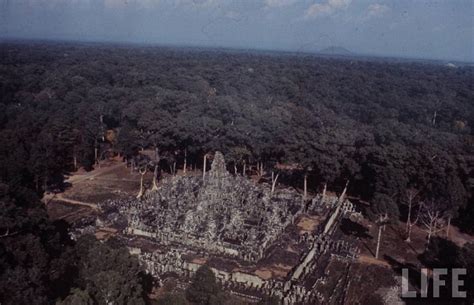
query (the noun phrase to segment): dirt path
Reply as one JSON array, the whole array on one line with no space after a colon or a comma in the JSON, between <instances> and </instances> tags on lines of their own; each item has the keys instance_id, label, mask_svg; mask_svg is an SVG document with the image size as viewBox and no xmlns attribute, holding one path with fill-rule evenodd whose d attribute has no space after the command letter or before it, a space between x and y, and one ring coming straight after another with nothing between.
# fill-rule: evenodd
<instances>
[{"instance_id":1,"label":"dirt path","mask_svg":"<svg viewBox=\"0 0 474 305\"><path fill-rule=\"evenodd\" d=\"M375 259L377 258L364 254L361 254L358 259L359 262L365 264L377 265L381 266L390 267L390 266L391 265L384 260Z\"/></svg>"},{"instance_id":2,"label":"dirt path","mask_svg":"<svg viewBox=\"0 0 474 305\"><path fill-rule=\"evenodd\" d=\"M87 180L93 179L98 176L101 175L111 172L121 167L125 167L125 163L120 162L120 163L110 166L103 168L98 168L84 174L78 175L72 175L65 181L72 184L77 183L75 184L80 183Z\"/></svg>"},{"instance_id":3,"label":"dirt path","mask_svg":"<svg viewBox=\"0 0 474 305\"><path fill-rule=\"evenodd\" d=\"M50 202L54 200L57 201L65 202L70 204L84 206L90 208L94 210L98 210L97 204L85 202L67 198L63 197L63 193L57 193L59 194L48 195L50 196L45 195L44 197L44 201L46 205Z\"/></svg>"}]
</instances>

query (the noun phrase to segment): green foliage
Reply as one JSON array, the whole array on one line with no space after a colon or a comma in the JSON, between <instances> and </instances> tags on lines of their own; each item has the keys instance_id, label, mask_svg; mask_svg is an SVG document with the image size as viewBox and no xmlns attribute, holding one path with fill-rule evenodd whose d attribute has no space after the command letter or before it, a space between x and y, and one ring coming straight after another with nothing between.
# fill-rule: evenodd
<instances>
[{"instance_id":1,"label":"green foliage","mask_svg":"<svg viewBox=\"0 0 474 305\"><path fill-rule=\"evenodd\" d=\"M474 222L471 220L474 219L474 196L470 195L472 196L470 201L469 202L466 207L462 208L460 212L459 213L459 219L457 220L457 224L461 229L469 234L474 235Z\"/></svg>"},{"instance_id":2,"label":"green foliage","mask_svg":"<svg viewBox=\"0 0 474 305\"><path fill-rule=\"evenodd\" d=\"M381 216L387 216L385 223L390 222L394 222L398 220L399 214L399 210L397 205L391 197L384 194L379 193L375 193L371 202L370 209L369 207L368 214L369 218L374 221L378 221Z\"/></svg>"},{"instance_id":3,"label":"green foliage","mask_svg":"<svg viewBox=\"0 0 474 305\"><path fill-rule=\"evenodd\" d=\"M4 68L0 123L0 178L9 184L17 183L39 190L61 187L63 174L72 169L73 154L83 168L90 169L94 161L94 147L99 148L99 155L110 148L131 158L141 148L159 148L164 168L176 161L178 167L183 165L185 148L187 152L187 164L201 166L203 154L216 150L222 151L230 162L252 165L263 161L267 168L277 162L294 164L313 178L310 188L319 188L327 181L330 189L340 190L347 180L351 180L349 192L370 201L376 192L388 195L399 203L407 185L417 185L422 191L422 197L442 197L454 214L472 197L468 181L472 173L472 142L473 114L472 68L447 69L437 65L361 61L253 55L224 56L220 54L167 52L160 50L145 50L130 52L126 49L98 49L65 45L38 45L33 49L11 44L3 46L10 56L0 60ZM119 143L108 143L101 138L107 128L116 128ZM297 186L301 186L301 179L287 178L283 172L279 182ZM434 111L439 114L436 121L432 120Z\"/></svg>"},{"instance_id":4,"label":"green foliage","mask_svg":"<svg viewBox=\"0 0 474 305\"><path fill-rule=\"evenodd\" d=\"M87 291L85 291L78 289L73 289L70 295L66 297L63 301L57 302L57 305L94 305L93 299L90 296Z\"/></svg>"},{"instance_id":5,"label":"green foliage","mask_svg":"<svg viewBox=\"0 0 474 305\"><path fill-rule=\"evenodd\" d=\"M51 223L47 218L46 212L34 193L26 189L19 187L13 189L0 182L0 304L47 304L52 300L67 293L72 281L71 276L74 270L71 260L71 251L72 243L67 235L67 231L62 228L59 223Z\"/></svg>"},{"instance_id":6,"label":"green foliage","mask_svg":"<svg viewBox=\"0 0 474 305\"><path fill-rule=\"evenodd\" d=\"M447 268L449 273L446 278L450 278L452 268L466 268L466 275L460 279L464 281L464 286L459 288L463 291L467 291L467 303L469 304L474 301L474 244L472 243L465 244L463 247L459 247L451 241L438 237L434 237L423 254L419 257L424 265L430 268ZM447 280L446 283L446 287L442 288L441 297L449 300L451 296L451 281Z\"/></svg>"},{"instance_id":7,"label":"green foliage","mask_svg":"<svg viewBox=\"0 0 474 305\"><path fill-rule=\"evenodd\" d=\"M143 284L142 271L136 258L131 256L125 247L114 247L108 243L100 243L92 236L81 236L78 240L76 246L76 251L78 259L79 279L78 284L86 289L97 302L106 304L111 301L118 305L135 304L145 304L145 295L142 284Z\"/></svg>"},{"instance_id":8,"label":"green foliage","mask_svg":"<svg viewBox=\"0 0 474 305\"><path fill-rule=\"evenodd\" d=\"M190 285L186 291L186 297L189 301L198 305L214 305L218 304L222 299L222 295L220 295L220 288L217 282L214 274L212 270L207 266L203 264L196 272Z\"/></svg>"},{"instance_id":9,"label":"green foliage","mask_svg":"<svg viewBox=\"0 0 474 305\"><path fill-rule=\"evenodd\" d=\"M189 303L186 299L182 294L173 293L169 293L167 294L158 300L157 305L189 305Z\"/></svg>"},{"instance_id":10,"label":"green foliage","mask_svg":"<svg viewBox=\"0 0 474 305\"><path fill-rule=\"evenodd\" d=\"M66 224L59 222L53 223L49 221L43 206L34 193L21 187L14 189L0 182L0 201L2 209L0 209L0 303L5 304L53 304L56 299L63 299L62 304L105 304L112 299L115 304L145 304L146 295L143 289L143 274L136 259L130 256L126 248L117 246L110 242L106 244L98 242L93 236L80 237L76 244L69 238Z\"/></svg>"}]
</instances>

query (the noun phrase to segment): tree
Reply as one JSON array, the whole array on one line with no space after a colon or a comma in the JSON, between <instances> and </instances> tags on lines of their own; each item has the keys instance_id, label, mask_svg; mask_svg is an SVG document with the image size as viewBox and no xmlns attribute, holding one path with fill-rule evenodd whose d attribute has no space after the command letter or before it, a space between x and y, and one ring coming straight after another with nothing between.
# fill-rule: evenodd
<instances>
[{"instance_id":1,"label":"tree","mask_svg":"<svg viewBox=\"0 0 474 305\"><path fill-rule=\"evenodd\" d=\"M68 236L67 227L62 229L59 223L53 223L48 220L46 211L34 192L19 186L12 188L0 182L0 246L0 303L5 304L47 304L56 298L66 296L72 283L73 269L73 262L70 255L72 243Z\"/></svg>"},{"instance_id":2,"label":"tree","mask_svg":"<svg viewBox=\"0 0 474 305\"><path fill-rule=\"evenodd\" d=\"M428 268L447 268L448 272L447 278L451 278L450 275L454 268L462 268L467 270L465 276L459 279L464 280L464 285L459 289L467 292L467 304L471 304L474 300L474 243L467 243L462 247L458 247L455 243L440 237L433 237L430 243L420 257L420 261ZM452 292L451 281L446 281L446 287L442 287L439 301L443 300L452 301Z\"/></svg>"},{"instance_id":3,"label":"tree","mask_svg":"<svg viewBox=\"0 0 474 305\"><path fill-rule=\"evenodd\" d=\"M86 290L96 302L107 304L112 301L116 304L145 304L145 292L143 288L144 282L144 274L136 258L131 256L126 248L113 240L110 240L106 243L99 242L92 236L82 236L77 240L76 252L79 277L78 281L78 285Z\"/></svg>"},{"instance_id":4,"label":"tree","mask_svg":"<svg viewBox=\"0 0 474 305\"><path fill-rule=\"evenodd\" d=\"M144 175L146 174L147 170L147 166L143 166L143 167L139 169L140 177L140 187L139 192L136 197L138 199L139 199L143 196L145 192L144 185ZM156 185L156 182L155 183Z\"/></svg>"},{"instance_id":5,"label":"tree","mask_svg":"<svg viewBox=\"0 0 474 305\"><path fill-rule=\"evenodd\" d=\"M174 293L167 293L167 294L158 300L158 305L189 305L189 303L186 299L182 294Z\"/></svg>"},{"instance_id":6,"label":"tree","mask_svg":"<svg viewBox=\"0 0 474 305\"><path fill-rule=\"evenodd\" d=\"M410 188L406 190L405 195L406 199L405 203L408 207L408 212L406 226L406 232L407 236L406 241L409 242L411 241L411 237L412 227L416 225L418 222L420 213L419 212L419 208L416 214L415 218L413 218L413 214L412 211L417 205L420 209L422 205L420 205L415 201L418 195L419 195L419 191L413 188Z\"/></svg>"},{"instance_id":7,"label":"tree","mask_svg":"<svg viewBox=\"0 0 474 305\"><path fill-rule=\"evenodd\" d=\"M446 225L446 221L445 216L443 209L432 200L428 203L423 203L420 213L421 213L420 217L420 221L423 226L425 231L427 234L427 246L429 245L432 236L440 232L444 229Z\"/></svg>"},{"instance_id":8,"label":"tree","mask_svg":"<svg viewBox=\"0 0 474 305\"><path fill-rule=\"evenodd\" d=\"M379 253L382 235L382 232L386 225L397 220L399 213L398 208L392 198L386 195L380 193L376 193L371 203L370 209L368 214L372 221L376 223L378 227L377 243L375 257L377 258L379 257Z\"/></svg>"},{"instance_id":9,"label":"tree","mask_svg":"<svg viewBox=\"0 0 474 305\"><path fill-rule=\"evenodd\" d=\"M190 285L186 291L186 296L189 301L198 305L212 305L211 301L217 297L220 292L220 288L216 281L215 275L211 269L206 265L202 265L196 272L194 276Z\"/></svg>"},{"instance_id":10,"label":"tree","mask_svg":"<svg viewBox=\"0 0 474 305\"><path fill-rule=\"evenodd\" d=\"M129 278L126 274L122 274L114 270L104 270L106 271L101 271L88 278L88 283L87 288L92 294L97 303L102 304L109 304L126 305L131 304L144 305L146 304L141 285L136 280L136 275L132 274L133 278Z\"/></svg>"},{"instance_id":11,"label":"tree","mask_svg":"<svg viewBox=\"0 0 474 305\"><path fill-rule=\"evenodd\" d=\"M398 207L393 199L389 196L385 194L379 193L375 193L371 202L370 208L367 212L370 219L374 220L378 219L380 215L387 215L392 222L396 222L399 217L399 211Z\"/></svg>"},{"instance_id":12,"label":"tree","mask_svg":"<svg viewBox=\"0 0 474 305\"><path fill-rule=\"evenodd\" d=\"M228 154L226 154L226 160L227 160L231 161L234 165L235 173L237 173L237 166L243 165L242 166L242 175L245 176L246 168L247 163L251 154L251 153L246 147L236 146L231 148Z\"/></svg>"},{"instance_id":13,"label":"tree","mask_svg":"<svg viewBox=\"0 0 474 305\"><path fill-rule=\"evenodd\" d=\"M378 226L378 233L376 251L375 258L379 259L379 254L381 239L382 231L387 223L389 223L389 219L390 220L387 214L382 215L381 213L378 218L375 222Z\"/></svg>"},{"instance_id":14,"label":"tree","mask_svg":"<svg viewBox=\"0 0 474 305\"><path fill-rule=\"evenodd\" d=\"M271 183L272 181L271 188L271 194L273 194L275 190L277 183L280 173L278 172L275 176L274 171L272 171L271 174Z\"/></svg>"},{"instance_id":15,"label":"tree","mask_svg":"<svg viewBox=\"0 0 474 305\"><path fill-rule=\"evenodd\" d=\"M59 304L57 305L94 305L94 301L93 300L88 293L89 292L80 289L74 288L76 289L73 289L70 295L66 297L63 301L59 302Z\"/></svg>"}]
</instances>

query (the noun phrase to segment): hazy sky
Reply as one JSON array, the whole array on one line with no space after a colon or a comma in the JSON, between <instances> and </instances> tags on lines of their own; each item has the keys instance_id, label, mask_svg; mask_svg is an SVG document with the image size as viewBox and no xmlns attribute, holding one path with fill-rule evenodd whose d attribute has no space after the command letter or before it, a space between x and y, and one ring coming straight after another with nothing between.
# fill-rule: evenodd
<instances>
[{"instance_id":1,"label":"hazy sky","mask_svg":"<svg viewBox=\"0 0 474 305\"><path fill-rule=\"evenodd\" d=\"M289 50L315 51L330 46L341 46L358 53L409 57L453 59L474 62L474 9L472 0L390 0L209 0L0 0L0 37L36 38L128 42L144 42L149 43Z\"/></svg>"}]
</instances>

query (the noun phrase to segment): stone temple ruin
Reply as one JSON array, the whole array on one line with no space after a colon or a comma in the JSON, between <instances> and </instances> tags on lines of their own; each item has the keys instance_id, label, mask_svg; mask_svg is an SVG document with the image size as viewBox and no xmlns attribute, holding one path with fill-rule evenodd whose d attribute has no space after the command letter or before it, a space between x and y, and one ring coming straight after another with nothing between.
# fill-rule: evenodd
<instances>
[{"instance_id":1,"label":"stone temple ruin","mask_svg":"<svg viewBox=\"0 0 474 305\"><path fill-rule=\"evenodd\" d=\"M227 290L250 301L257 301L265 295L274 295L280 298L283 304L325 304L330 295L324 293L326 283L325 279L331 265L336 260L343 265L357 256L359 250L348 241L338 237L337 224L342 217L359 217L351 203L342 196L338 198L333 196L319 195L311 201L305 201L296 190L278 190L273 192L268 184L257 184L251 180L238 175L232 175L226 170L224 156L216 151L211 169L204 178L199 176L178 176L165 179L157 190L148 192L140 199L134 198L105 202L100 206L101 214L97 221L97 227L113 228L119 232L133 254L137 254L141 262L152 275L160 281L171 275L187 281L202 264L208 264L215 273L217 278ZM300 224L312 219L313 226L301 228Z\"/></svg>"}]
</instances>

